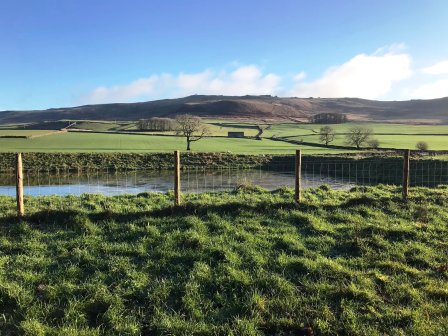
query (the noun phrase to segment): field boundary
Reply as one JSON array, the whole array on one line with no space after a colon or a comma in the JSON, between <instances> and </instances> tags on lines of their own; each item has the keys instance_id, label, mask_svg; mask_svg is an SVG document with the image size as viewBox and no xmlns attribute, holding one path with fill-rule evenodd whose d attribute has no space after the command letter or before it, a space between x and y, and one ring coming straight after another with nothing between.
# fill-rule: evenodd
<instances>
[{"instance_id":1,"label":"field boundary","mask_svg":"<svg viewBox=\"0 0 448 336\"><path fill-rule=\"evenodd\" d=\"M40 134L30 136L26 137L29 139L33 139L47 136L51 135L55 135L65 133L67 133L67 130L63 130L65 129L62 130Z\"/></svg>"},{"instance_id":2,"label":"field boundary","mask_svg":"<svg viewBox=\"0 0 448 336\"><path fill-rule=\"evenodd\" d=\"M54 131L41 134L31 135L0 135L0 138L6 139L4 138L17 139L33 139L47 136L52 135L58 134L65 133L68 131L66 130L60 130L58 131L56 130Z\"/></svg>"},{"instance_id":3,"label":"field boundary","mask_svg":"<svg viewBox=\"0 0 448 336\"><path fill-rule=\"evenodd\" d=\"M174 165L171 152L149 153L88 153L38 152L23 153L26 169L30 169L43 171L65 169L76 170L80 167L105 168L112 170L149 170L172 169ZM257 155L237 154L222 152L182 152L183 169L189 167L214 168L234 166L241 168L252 168L267 167L294 160L294 153L281 155L275 154L263 154ZM386 160L401 158L404 150L392 151L362 152L339 154L303 155L303 161L308 162L326 162L343 161L347 163L371 159ZM9 172L15 169L15 153L11 152L0 153L0 172ZM425 160L441 162L447 162L436 157L422 158L417 151L411 151L411 156Z\"/></svg>"},{"instance_id":4,"label":"field boundary","mask_svg":"<svg viewBox=\"0 0 448 336\"><path fill-rule=\"evenodd\" d=\"M391 185L401 185L404 201L408 198L410 185L430 187L437 187L444 184L448 184L448 161L411 159L410 150L404 150L403 155L391 158L368 158L354 160L339 158L317 157L319 158L302 157L300 148L294 155L268 158L266 162L260 161L257 168L275 172L293 172L295 192L294 200L297 204L301 202L302 182L302 173L311 175L313 180L325 185L331 178L337 178L340 184L345 182L352 186L384 184ZM95 168L87 166L55 166L47 162L46 167L37 167L31 168L24 162L22 152L12 155L16 180L16 195L18 216L24 216L24 178L30 183L30 177L37 176L39 186L46 183L39 176L39 172L46 170L50 181L50 171L54 173L60 186L62 177L75 171L79 175L83 172L87 172L88 179L90 180L89 174L95 177ZM195 161L188 157L190 153L183 153L184 160L181 161L180 151L176 150L174 154L170 154L165 157L171 163L168 167L167 161L161 163L167 164L165 168L174 178L174 194L176 207L181 204L181 175L184 175L184 180L190 181L191 168L201 171L211 167L210 162L205 165L203 161L201 166L191 164ZM253 167L247 166L231 165L225 160L222 167L229 171L234 170L241 176L238 171ZM104 161L102 166L96 169L96 177L101 170L113 170L118 167L107 167ZM236 187L252 185L244 179L239 181ZM160 168L156 177L167 176ZM212 177L213 191L215 183L214 177ZM120 188L127 187L127 177L126 184ZM278 188L282 184L274 184ZM204 187L208 182L204 180ZM53 185L48 181L48 186Z\"/></svg>"},{"instance_id":5,"label":"field boundary","mask_svg":"<svg viewBox=\"0 0 448 336\"><path fill-rule=\"evenodd\" d=\"M358 151L373 150L378 152L385 151L399 153L403 152L404 149L389 147L381 147L377 149L370 147L366 147L358 148L351 146L333 145L329 144L327 145L319 143L302 141L296 140L287 139L286 137L271 137L266 139L268 139L276 141L280 141L289 143L294 144L307 146L323 148L340 149L344 149ZM429 155L443 155L448 154L448 150L427 150L423 152ZM416 150L411 150L412 153L422 153L422 151Z\"/></svg>"}]
</instances>

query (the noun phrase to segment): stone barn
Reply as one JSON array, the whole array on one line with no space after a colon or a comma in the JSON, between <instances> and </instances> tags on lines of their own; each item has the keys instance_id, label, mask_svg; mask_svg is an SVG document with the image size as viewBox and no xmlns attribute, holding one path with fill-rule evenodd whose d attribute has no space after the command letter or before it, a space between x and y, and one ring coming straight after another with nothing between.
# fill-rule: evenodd
<instances>
[{"instance_id":1,"label":"stone barn","mask_svg":"<svg viewBox=\"0 0 448 336\"><path fill-rule=\"evenodd\" d=\"M244 132L228 132L228 137L231 138L244 138L245 136Z\"/></svg>"}]
</instances>

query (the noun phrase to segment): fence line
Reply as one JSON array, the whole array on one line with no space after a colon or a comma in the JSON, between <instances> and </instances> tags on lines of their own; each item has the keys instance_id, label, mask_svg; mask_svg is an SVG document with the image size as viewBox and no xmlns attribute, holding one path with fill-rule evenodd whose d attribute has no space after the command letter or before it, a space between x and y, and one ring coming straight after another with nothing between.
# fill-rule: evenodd
<instances>
[{"instance_id":1,"label":"fence line","mask_svg":"<svg viewBox=\"0 0 448 336\"><path fill-rule=\"evenodd\" d=\"M174 179L175 202L175 205L179 206L181 201L180 184L180 151L176 150L174 153L175 160Z\"/></svg>"},{"instance_id":2,"label":"fence line","mask_svg":"<svg viewBox=\"0 0 448 336\"><path fill-rule=\"evenodd\" d=\"M301 150L296 150L295 167L295 199L296 203L300 203L301 199L301 154Z\"/></svg>"},{"instance_id":3,"label":"fence line","mask_svg":"<svg viewBox=\"0 0 448 336\"><path fill-rule=\"evenodd\" d=\"M126 193L163 192L174 189L174 205L181 204L181 192L196 192L233 190L239 186L256 185L272 190L286 185L295 188L294 201L300 204L302 191L307 188L327 184L336 189L348 189L357 185L366 185L385 184L401 186L404 200L409 196L409 186L426 186L431 187L448 183L448 161L420 160L410 160L409 150L404 151L402 159L376 159L370 158L352 161L342 158L320 159L303 157L298 149L294 156L287 156L268 165L264 164L255 169L243 164L224 166L221 161L219 167L209 170L206 164L202 166L181 165L184 156L178 151L174 152L173 162L174 169L154 171L117 171L111 168L100 169L87 166L71 170L66 168L58 169L54 167L28 169L22 162L22 154L16 154L16 173L14 177L0 174L0 194L8 194L16 197L18 216L23 216L25 209L23 201L25 193L26 205L29 196L58 195L77 195L93 193L111 195ZM43 198L32 202L40 201L46 206L53 202L58 203L55 199Z\"/></svg>"},{"instance_id":4,"label":"fence line","mask_svg":"<svg viewBox=\"0 0 448 336\"><path fill-rule=\"evenodd\" d=\"M24 215L24 204L23 183L23 170L22 155L23 154L19 153L16 156L16 193L17 209L17 213L20 218Z\"/></svg>"},{"instance_id":5,"label":"fence line","mask_svg":"<svg viewBox=\"0 0 448 336\"><path fill-rule=\"evenodd\" d=\"M405 150L404 152L403 165L403 184L402 189L403 199L407 199L409 194L409 185L410 177L409 179L410 165L410 150Z\"/></svg>"}]
</instances>

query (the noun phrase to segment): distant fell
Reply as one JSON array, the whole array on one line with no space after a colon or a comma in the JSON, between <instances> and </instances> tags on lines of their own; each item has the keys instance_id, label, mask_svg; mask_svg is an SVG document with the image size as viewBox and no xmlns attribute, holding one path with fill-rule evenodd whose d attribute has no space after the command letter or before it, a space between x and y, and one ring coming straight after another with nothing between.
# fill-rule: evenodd
<instances>
[{"instance_id":1,"label":"distant fell","mask_svg":"<svg viewBox=\"0 0 448 336\"><path fill-rule=\"evenodd\" d=\"M448 124L448 97L428 100L390 101L380 101L355 98L283 98L271 96L230 96L208 95L195 95L182 98L159 100L135 103L124 103L89 105L74 107L26 111L8 111L0 112L0 124L17 123L29 123L47 121L70 120L106 120L129 121L153 117L174 117L175 115L187 113L209 118L217 118L263 120L285 120L306 121L310 116L320 113L327 112L346 113L351 120L386 122L442 124Z\"/></svg>"}]
</instances>

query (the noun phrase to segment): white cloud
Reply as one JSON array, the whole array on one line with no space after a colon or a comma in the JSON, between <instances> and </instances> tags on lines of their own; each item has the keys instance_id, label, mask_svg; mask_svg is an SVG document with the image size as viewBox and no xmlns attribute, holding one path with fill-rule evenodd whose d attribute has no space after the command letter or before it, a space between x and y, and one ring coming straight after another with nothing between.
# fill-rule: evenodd
<instances>
[{"instance_id":1,"label":"white cloud","mask_svg":"<svg viewBox=\"0 0 448 336\"><path fill-rule=\"evenodd\" d=\"M448 74L448 60L443 60L445 61L441 61L433 65L422 69L421 71L426 74L435 75L441 75Z\"/></svg>"},{"instance_id":2,"label":"white cloud","mask_svg":"<svg viewBox=\"0 0 448 336\"><path fill-rule=\"evenodd\" d=\"M106 87L101 86L78 98L75 104L86 104L139 101L166 98L174 98L194 94L239 95L256 95L267 94L283 96L314 97L355 97L371 99L422 99L448 96L448 78L444 77L429 83L427 74L436 75L448 74L448 61L442 61L422 69L414 71L411 66L411 56L404 51L404 46L398 44L381 48L371 54L359 54L342 64L328 68L321 76L314 80L309 79L305 70L294 75L286 75L282 76L272 73L265 73L258 65L242 65L238 63L231 64L231 70L222 70L210 69L195 73L163 74L154 74L123 85Z\"/></svg>"},{"instance_id":3,"label":"white cloud","mask_svg":"<svg viewBox=\"0 0 448 336\"><path fill-rule=\"evenodd\" d=\"M160 75L153 75L147 78L138 79L126 85L107 87L98 87L91 92L78 98L78 102L85 104L110 103L115 102L127 102L139 97L150 96L162 87L166 86L172 79L171 75L165 74Z\"/></svg>"},{"instance_id":4,"label":"white cloud","mask_svg":"<svg viewBox=\"0 0 448 336\"><path fill-rule=\"evenodd\" d=\"M88 104L134 101L138 99L155 99L163 97L178 97L193 94L245 95L250 94L256 95L277 93L280 89L279 85L281 78L273 73L263 74L259 67L252 65L241 66L232 71L224 71L216 72L209 69L199 73L187 74L182 73L175 76L169 74L155 75L137 80L125 85L109 87L98 87L91 92L78 98L77 103Z\"/></svg>"},{"instance_id":5,"label":"white cloud","mask_svg":"<svg viewBox=\"0 0 448 336\"><path fill-rule=\"evenodd\" d=\"M394 82L400 81L410 77L412 73L411 66L411 58L408 54L391 51L384 53L378 51L371 55L361 54L357 55L345 63L328 69L323 76L313 81L305 82L300 78L294 89L290 91L290 95L304 97L310 96L329 97L358 97L362 98L375 99L385 95L389 92Z\"/></svg>"},{"instance_id":6,"label":"white cloud","mask_svg":"<svg viewBox=\"0 0 448 336\"><path fill-rule=\"evenodd\" d=\"M439 98L448 96L448 79L442 79L431 83L427 83L422 85L418 87L412 91L411 96L415 99L428 99Z\"/></svg>"},{"instance_id":7,"label":"white cloud","mask_svg":"<svg viewBox=\"0 0 448 336\"><path fill-rule=\"evenodd\" d=\"M294 76L294 81L298 81L297 82L301 81L306 78L306 73L303 71L299 73Z\"/></svg>"}]
</instances>

